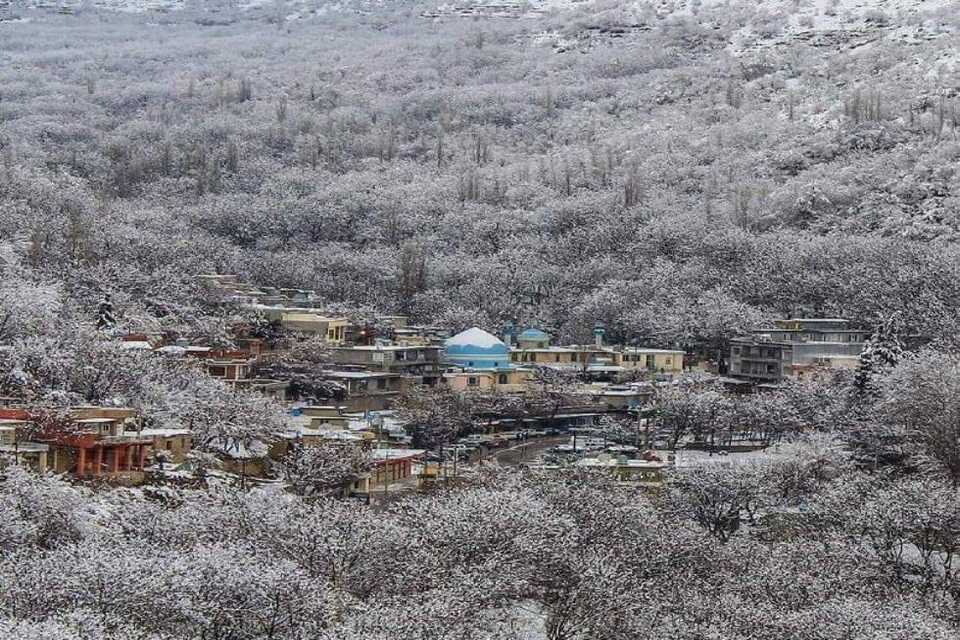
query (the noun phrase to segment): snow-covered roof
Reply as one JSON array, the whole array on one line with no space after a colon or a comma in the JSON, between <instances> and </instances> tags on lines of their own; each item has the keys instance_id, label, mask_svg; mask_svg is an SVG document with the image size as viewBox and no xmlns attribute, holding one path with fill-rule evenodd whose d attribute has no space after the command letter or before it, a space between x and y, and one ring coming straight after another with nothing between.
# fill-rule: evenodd
<instances>
[{"instance_id":1,"label":"snow-covered roof","mask_svg":"<svg viewBox=\"0 0 960 640\"><path fill-rule=\"evenodd\" d=\"M665 355L682 354L686 353L682 350L678 349L644 348L645 347L630 347L624 349L624 353L637 354L661 354Z\"/></svg>"},{"instance_id":2,"label":"snow-covered roof","mask_svg":"<svg viewBox=\"0 0 960 640\"><path fill-rule=\"evenodd\" d=\"M268 447L265 443L258 441L252 441L249 445L232 439L227 439L217 438L210 441L209 448L235 459L252 459L262 457L266 455L268 451Z\"/></svg>"},{"instance_id":3,"label":"snow-covered roof","mask_svg":"<svg viewBox=\"0 0 960 640\"><path fill-rule=\"evenodd\" d=\"M164 354L175 355L182 355L187 353L187 348L182 346L172 345L160 347L157 351Z\"/></svg>"},{"instance_id":4,"label":"snow-covered roof","mask_svg":"<svg viewBox=\"0 0 960 640\"><path fill-rule=\"evenodd\" d=\"M472 347L485 350L496 349L507 349L506 345L497 337L477 327L473 327L459 333L445 341L445 345L448 350L452 347Z\"/></svg>"},{"instance_id":5,"label":"snow-covered roof","mask_svg":"<svg viewBox=\"0 0 960 640\"><path fill-rule=\"evenodd\" d=\"M377 460L390 460L410 458L422 455L427 451L416 449L393 448L387 449L373 449L370 453L372 459Z\"/></svg>"},{"instance_id":6,"label":"snow-covered roof","mask_svg":"<svg viewBox=\"0 0 960 640\"><path fill-rule=\"evenodd\" d=\"M133 350L152 350L153 346L149 342L145 341L123 341L119 344L122 349Z\"/></svg>"},{"instance_id":7,"label":"snow-covered roof","mask_svg":"<svg viewBox=\"0 0 960 640\"><path fill-rule=\"evenodd\" d=\"M402 345L393 344L389 345L358 345L342 347L335 347L333 351L388 351L428 349L439 349L438 345Z\"/></svg>"},{"instance_id":8,"label":"snow-covered roof","mask_svg":"<svg viewBox=\"0 0 960 640\"><path fill-rule=\"evenodd\" d=\"M361 379L378 378L399 377L401 374L388 372L356 371L324 371L323 374L325 377L349 379Z\"/></svg>"},{"instance_id":9,"label":"snow-covered roof","mask_svg":"<svg viewBox=\"0 0 960 640\"><path fill-rule=\"evenodd\" d=\"M518 334L518 340L548 340L550 335L539 329L533 328L529 328Z\"/></svg>"},{"instance_id":10,"label":"snow-covered roof","mask_svg":"<svg viewBox=\"0 0 960 640\"><path fill-rule=\"evenodd\" d=\"M163 438L187 436L191 436L192 432L187 429L178 429L170 428L166 429L162 428L152 428L150 429L144 429L136 433L141 436L150 438L159 437Z\"/></svg>"}]
</instances>

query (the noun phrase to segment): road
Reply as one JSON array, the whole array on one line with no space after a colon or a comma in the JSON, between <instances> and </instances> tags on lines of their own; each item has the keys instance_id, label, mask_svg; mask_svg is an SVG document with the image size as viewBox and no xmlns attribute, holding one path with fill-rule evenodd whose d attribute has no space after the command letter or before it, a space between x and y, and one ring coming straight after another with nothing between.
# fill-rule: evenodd
<instances>
[{"instance_id":1,"label":"road","mask_svg":"<svg viewBox=\"0 0 960 640\"><path fill-rule=\"evenodd\" d=\"M485 459L494 459L503 464L517 465L521 462L532 462L548 449L569 442L569 435L530 439L511 447L492 451Z\"/></svg>"}]
</instances>

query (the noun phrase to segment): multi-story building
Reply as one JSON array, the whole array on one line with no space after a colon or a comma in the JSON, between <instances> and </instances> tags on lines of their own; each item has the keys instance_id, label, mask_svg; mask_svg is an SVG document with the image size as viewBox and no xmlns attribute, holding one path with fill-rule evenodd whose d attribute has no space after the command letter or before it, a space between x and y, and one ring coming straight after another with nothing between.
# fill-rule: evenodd
<instances>
[{"instance_id":1,"label":"multi-story building","mask_svg":"<svg viewBox=\"0 0 960 640\"><path fill-rule=\"evenodd\" d=\"M569 346L557 346L519 347L512 349L510 355L510 362L518 366L528 365L537 365L581 371L585 374L601 373L617 374L622 372L622 354L615 350L604 347L584 345L573 345Z\"/></svg>"},{"instance_id":2,"label":"multi-story building","mask_svg":"<svg viewBox=\"0 0 960 640\"><path fill-rule=\"evenodd\" d=\"M128 429L138 418L135 409L92 407L81 407L71 411L66 423L58 428L48 430L38 439L48 444L52 453L51 469L58 473L70 473L79 478L101 478L118 481L135 482L141 479L146 457L154 439Z\"/></svg>"},{"instance_id":3,"label":"multi-story building","mask_svg":"<svg viewBox=\"0 0 960 640\"><path fill-rule=\"evenodd\" d=\"M339 383L345 390L344 398L339 402L345 406L347 411L353 412L374 411L389 409L396 398L401 394L405 387L405 381L403 375L397 372L381 371L338 371L329 370L321 372L322 378Z\"/></svg>"},{"instance_id":4,"label":"multi-story building","mask_svg":"<svg viewBox=\"0 0 960 640\"><path fill-rule=\"evenodd\" d=\"M252 359L248 353L242 351L218 350L201 347L188 347L187 354L201 358L209 375L229 383L234 383L249 376Z\"/></svg>"},{"instance_id":5,"label":"multi-story building","mask_svg":"<svg viewBox=\"0 0 960 640\"><path fill-rule=\"evenodd\" d=\"M753 332L751 335L731 340L730 365L730 376L762 383L775 383L787 378L799 378L814 374L820 369L854 367L870 331L849 328L849 321L841 319L791 319L775 321L773 327Z\"/></svg>"},{"instance_id":6,"label":"multi-story building","mask_svg":"<svg viewBox=\"0 0 960 640\"><path fill-rule=\"evenodd\" d=\"M442 348L438 346L416 345L359 345L331 349L331 359L334 364L342 366L361 367L367 370L397 373L412 378L411 383L421 385L432 386L438 383L442 372Z\"/></svg>"}]
</instances>

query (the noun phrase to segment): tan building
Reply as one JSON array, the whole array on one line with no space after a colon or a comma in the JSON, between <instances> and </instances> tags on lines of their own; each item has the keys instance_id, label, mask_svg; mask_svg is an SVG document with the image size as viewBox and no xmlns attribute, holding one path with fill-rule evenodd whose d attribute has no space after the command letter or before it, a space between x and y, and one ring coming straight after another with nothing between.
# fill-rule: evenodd
<instances>
[{"instance_id":1,"label":"tan building","mask_svg":"<svg viewBox=\"0 0 960 640\"><path fill-rule=\"evenodd\" d=\"M656 373L678 374L683 372L685 351L680 350L641 348L631 348L623 349L622 354L621 366L627 370L644 370Z\"/></svg>"},{"instance_id":2,"label":"tan building","mask_svg":"<svg viewBox=\"0 0 960 640\"><path fill-rule=\"evenodd\" d=\"M261 378L248 378L233 381L234 386L239 389L243 389L258 393L276 400L282 402L286 401L289 383L285 381Z\"/></svg>"},{"instance_id":3,"label":"tan building","mask_svg":"<svg viewBox=\"0 0 960 640\"><path fill-rule=\"evenodd\" d=\"M375 411L389 409L393 402L402 392L405 388L405 381L402 375L398 373L383 371L324 371L322 374L324 378L341 384L346 390L345 398L341 402L349 412Z\"/></svg>"},{"instance_id":4,"label":"tan building","mask_svg":"<svg viewBox=\"0 0 960 640\"><path fill-rule=\"evenodd\" d=\"M186 429L144 429L135 433L141 437L151 440L150 453L155 454L159 452L165 452L165 462L178 464L184 462L192 447L192 433Z\"/></svg>"},{"instance_id":5,"label":"tan building","mask_svg":"<svg viewBox=\"0 0 960 640\"><path fill-rule=\"evenodd\" d=\"M282 313L280 317L281 326L286 330L299 333L324 337L329 344L342 344L345 340L347 330L350 324L346 318L333 318L306 311L291 311Z\"/></svg>"},{"instance_id":6,"label":"tan building","mask_svg":"<svg viewBox=\"0 0 960 640\"><path fill-rule=\"evenodd\" d=\"M635 483L652 487L662 486L665 474L673 464L656 460L628 459L624 457L602 454L597 457L582 458L576 463L579 467L596 470L609 470L618 481Z\"/></svg>"},{"instance_id":7,"label":"tan building","mask_svg":"<svg viewBox=\"0 0 960 640\"><path fill-rule=\"evenodd\" d=\"M604 405L607 409L617 411L640 408L649 404L654 394L654 387L650 384L637 383L620 385L616 384L594 385L582 388L582 393L590 398L596 403Z\"/></svg>"},{"instance_id":8,"label":"tan building","mask_svg":"<svg viewBox=\"0 0 960 640\"><path fill-rule=\"evenodd\" d=\"M519 368L509 368L511 369L463 371L450 372L443 375L443 383L456 392L468 392L473 391L486 392L523 393L526 389L526 383L531 375L531 370Z\"/></svg>"},{"instance_id":9,"label":"tan building","mask_svg":"<svg viewBox=\"0 0 960 640\"><path fill-rule=\"evenodd\" d=\"M14 464L27 466L39 471L47 469L49 448L47 444L22 440L18 434L31 425L28 420L5 418L0 420L0 458L4 458Z\"/></svg>"}]
</instances>

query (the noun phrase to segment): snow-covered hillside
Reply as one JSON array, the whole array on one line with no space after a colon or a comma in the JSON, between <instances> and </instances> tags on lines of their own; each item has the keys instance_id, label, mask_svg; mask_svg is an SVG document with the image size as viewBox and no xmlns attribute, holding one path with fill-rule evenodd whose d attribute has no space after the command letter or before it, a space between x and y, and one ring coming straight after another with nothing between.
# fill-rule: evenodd
<instances>
[{"instance_id":1,"label":"snow-covered hillside","mask_svg":"<svg viewBox=\"0 0 960 640\"><path fill-rule=\"evenodd\" d=\"M566 13L593 23L589 31L571 34L569 29L553 29L540 33L534 41L550 41L558 51L591 45L603 40L628 38L644 31L655 22L671 20L699 23L711 27L734 16L742 22L730 33L729 50L735 54L800 41L819 46L853 48L885 36L910 43L939 38L949 27L945 19L957 4L949 0L763 0L759 1L703 0L529 0L456 0L445 2L424 13L425 17L436 19L465 18L535 18L549 15L562 17Z\"/></svg>"}]
</instances>

